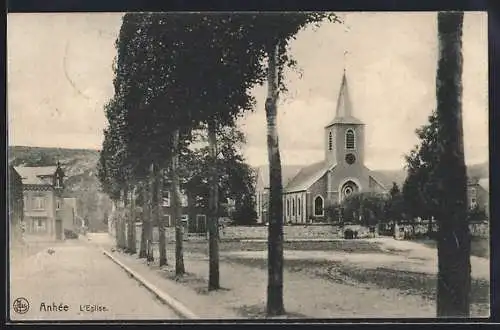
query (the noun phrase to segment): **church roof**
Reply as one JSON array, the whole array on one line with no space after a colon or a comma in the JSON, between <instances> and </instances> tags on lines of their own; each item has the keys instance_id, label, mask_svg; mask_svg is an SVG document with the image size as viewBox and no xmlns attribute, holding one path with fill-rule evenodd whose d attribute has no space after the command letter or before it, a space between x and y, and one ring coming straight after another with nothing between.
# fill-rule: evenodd
<instances>
[{"instance_id":1,"label":"church roof","mask_svg":"<svg viewBox=\"0 0 500 330\"><path fill-rule=\"evenodd\" d=\"M269 181L270 177L269 170L269 165L263 165L255 168L257 176L256 180L258 189L262 189L269 188ZM303 165L282 165L282 184L285 188L288 184L297 174L303 167Z\"/></svg>"},{"instance_id":2,"label":"church roof","mask_svg":"<svg viewBox=\"0 0 500 330\"><path fill-rule=\"evenodd\" d=\"M307 189L319 179L323 176L328 168L328 164L323 161L315 163L308 166L303 167L298 173L285 187L284 192L289 192L302 191Z\"/></svg>"},{"instance_id":3,"label":"church roof","mask_svg":"<svg viewBox=\"0 0 500 330\"><path fill-rule=\"evenodd\" d=\"M402 187L402 183L405 181L401 182L398 178L392 177L392 178L379 171L370 171L370 175L372 178L386 189L389 190L392 186L394 182L395 182L401 190Z\"/></svg>"},{"instance_id":4,"label":"church roof","mask_svg":"<svg viewBox=\"0 0 500 330\"><path fill-rule=\"evenodd\" d=\"M354 118L353 112L352 105L349 93L346 75L345 71L344 71L338 97L336 112L336 116L326 127L331 126L335 124L345 124L364 125L362 121L355 117Z\"/></svg>"}]
</instances>

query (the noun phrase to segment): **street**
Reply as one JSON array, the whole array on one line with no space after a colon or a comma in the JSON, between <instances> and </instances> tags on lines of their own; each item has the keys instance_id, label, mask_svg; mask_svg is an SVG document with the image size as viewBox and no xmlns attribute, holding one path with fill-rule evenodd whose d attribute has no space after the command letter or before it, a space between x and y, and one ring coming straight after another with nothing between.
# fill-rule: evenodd
<instances>
[{"instance_id":1,"label":"street","mask_svg":"<svg viewBox=\"0 0 500 330\"><path fill-rule=\"evenodd\" d=\"M61 244L54 245L52 254L46 250L11 265L10 300L11 320L73 320L170 319L176 319L180 318L169 307L163 304L148 291L110 260L103 255L95 244L82 240L69 240ZM29 309L23 314L14 311L14 308L22 313L27 301Z\"/></svg>"}]
</instances>

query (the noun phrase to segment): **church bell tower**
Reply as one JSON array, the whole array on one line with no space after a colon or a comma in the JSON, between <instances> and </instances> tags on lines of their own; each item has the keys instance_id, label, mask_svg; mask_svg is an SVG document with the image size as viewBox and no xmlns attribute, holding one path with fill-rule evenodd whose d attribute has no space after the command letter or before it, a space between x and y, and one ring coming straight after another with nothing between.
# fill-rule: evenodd
<instances>
[{"instance_id":1,"label":"church bell tower","mask_svg":"<svg viewBox=\"0 0 500 330\"><path fill-rule=\"evenodd\" d=\"M353 166L363 164L364 160L364 150L365 146L364 135L364 123L353 115L352 103L350 98L346 73L344 69L338 97L335 117L325 128L325 160L328 165L334 165Z\"/></svg>"}]
</instances>

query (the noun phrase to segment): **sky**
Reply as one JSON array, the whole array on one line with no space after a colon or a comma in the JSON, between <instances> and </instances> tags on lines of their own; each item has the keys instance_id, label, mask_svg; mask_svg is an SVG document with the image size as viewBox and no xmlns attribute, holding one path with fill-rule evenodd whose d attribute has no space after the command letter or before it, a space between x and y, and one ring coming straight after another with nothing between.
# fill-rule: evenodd
<instances>
[{"instance_id":1,"label":"sky","mask_svg":"<svg viewBox=\"0 0 500 330\"><path fill-rule=\"evenodd\" d=\"M324 23L318 28L309 27L300 32L290 46L290 52L298 62L298 71L286 71L288 92L280 97L278 108L279 140L283 165L306 164L321 160L324 155L324 126L333 118L343 71L346 71L354 114L366 124L365 164L372 169L401 169L404 165L404 156L418 141L414 130L425 123L435 105L435 77L437 58L437 13L397 13L353 12L339 14L346 24ZM33 14L8 14L7 21L8 72L7 98L9 145L100 149L103 138L103 130L107 124L102 106L113 96L112 65L116 52L114 45L120 28L122 13L38 13ZM464 19L463 36L463 114L465 157L468 164L488 161L488 81L487 14L478 12L467 12ZM266 86L258 86L251 91L258 101L254 110L237 123L247 136L247 143L243 151L248 163L255 165L267 164L265 106Z\"/></svg>"}]
</instances>

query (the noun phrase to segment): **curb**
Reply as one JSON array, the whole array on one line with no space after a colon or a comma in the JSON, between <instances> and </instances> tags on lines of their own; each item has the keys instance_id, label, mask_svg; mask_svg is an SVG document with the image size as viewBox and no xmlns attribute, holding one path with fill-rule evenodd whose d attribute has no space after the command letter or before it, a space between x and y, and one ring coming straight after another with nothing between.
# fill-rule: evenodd
<instances>
[{"instance_id":1,"label":"curb","mask_svg":"<svg viewBox=\"0 0 500 330\"><path fill-rule=\"evenodd\" d=\"M199 317L192 312L186 307L178 301L161 290L145 279L137 273L128 267L118 260L108 252L101 248L102 253L123 269L126 272L164 303L174 310L178 315L185 319L198 319Z\"/></svg>"}]
</instances>

